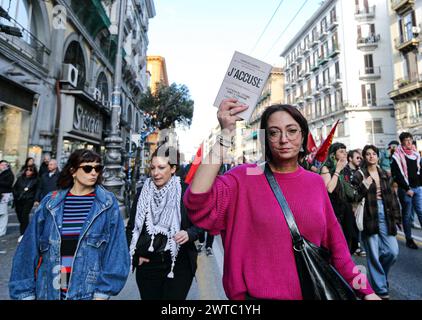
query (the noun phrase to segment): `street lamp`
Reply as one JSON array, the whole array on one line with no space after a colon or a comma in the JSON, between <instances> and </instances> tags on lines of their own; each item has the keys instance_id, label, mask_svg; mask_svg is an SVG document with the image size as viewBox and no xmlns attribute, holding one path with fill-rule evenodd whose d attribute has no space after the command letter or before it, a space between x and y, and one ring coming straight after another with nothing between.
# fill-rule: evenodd
<instances>
[{"instance_id":1,"label":"street lamp","mask_svg":"<svg viewBox=\"0 0 422 320\"><path fill-rule=\"evenodd\" d=\"M121 155L123 141L121 137L120 130L121 97L122 65L122 48L124 32L123 27L124 17L126 5L126 0L120 0L118 30L118 36L117 51L115 61L114 84L114 89L112 93L111 120L111 131L109 135L105 140L105 146L106 152L105 156L104 181L103 183L106 188L114 193L119 203L120 211L124 217L126 214L126 209L124 205L125 178L126 176L121 165L122 153Z\"/></svg>"}]
</instances>

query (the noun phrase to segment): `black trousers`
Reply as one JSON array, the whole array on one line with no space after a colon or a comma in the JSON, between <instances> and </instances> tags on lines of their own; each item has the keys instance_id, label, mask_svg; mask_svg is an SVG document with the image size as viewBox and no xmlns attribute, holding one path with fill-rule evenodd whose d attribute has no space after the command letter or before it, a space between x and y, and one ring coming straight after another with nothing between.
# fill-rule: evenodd
<instances>
[{"instance_id":1,"label":"black trousers","mask_svg":"<svg viewBox=\"0 0 422 320\"><path fill-rule=\"evenodd\" d=\"M206 233L206 243L205 248L212 248L213 243L214 239L214 236L211 235L207 232L205 232L203 233L201 233L198 239L200 241L198 242L204 243L205 239L205 233Z\"/></svg>"},{"instance_id":2,"label":"black trousers","mask_svg":"<svg viewBox=\"0 0 422 320\"><path fill-rule=\"evenodd\" d=\"M23 235L29 223L29 217L34 201L30 200L28 201L24 200L22 201L16 201L15 204L15 209L19 223L20 223L20 234Z\"/></svg>"},{"instance_id":3,"label":"black trousers","mask_svg":"<svg viewBox=\"0 0 422 320\"><path fill-rule=\"evenodd\" d=\"M167 276L171 269L171 257L169 252L154 254L149 263L144 263L136 268L136 280L140 294L142 300L185 300L190 289L194 275L188 258L186 255L178 256L176 262L173 272L174 272L174 278L168 278Z\"/></svg>"}]
</instances>

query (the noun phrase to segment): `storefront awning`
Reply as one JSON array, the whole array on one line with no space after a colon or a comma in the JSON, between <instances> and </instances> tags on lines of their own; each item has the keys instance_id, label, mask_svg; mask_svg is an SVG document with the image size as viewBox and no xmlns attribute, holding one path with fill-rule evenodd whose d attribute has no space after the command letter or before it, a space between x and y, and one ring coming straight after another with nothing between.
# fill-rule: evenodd
<instances>
[{"instance_id":1,"label":"storefront awning","mask_svg":"<svg viewBox=\"0 0 422 320\"><path fill-rule=\"evenodd\" d=\"M35 92L32 91L18 84L11 81L6 78L0 76L0 102L22 108L32 113L33 104L34 100L33 102Z\"/></svg>"}]
</instances>

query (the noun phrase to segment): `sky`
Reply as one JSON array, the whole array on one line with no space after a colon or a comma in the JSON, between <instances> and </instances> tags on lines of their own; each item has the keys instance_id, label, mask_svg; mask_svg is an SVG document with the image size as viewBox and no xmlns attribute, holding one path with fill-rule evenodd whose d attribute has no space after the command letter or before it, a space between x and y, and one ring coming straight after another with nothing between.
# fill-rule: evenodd
<instances>
[{"instance_id":1,"label":"sky","mask_svg":"<svg viewBox=\"0 0 422 320\"><path fill-rule=\"evenodd\" d=\"M201 142L206 139L210 132L218 123L216 115L217 109L213 104L234 52L238 51L276 66L282 66L280 55L284 48L319 7L322 0L262 0L258 1L240 0L154 0L156 16L149 20L148 38L149 36L148 55L158 55L165 58L168 76L170 83L184 84L189 88L191 97L194 102L194 115L190 128L178 131L179 141L181 150L188 160L194 155ZM273 15L274 16L260 40L258 40Z\"/></svg>"}]
</instances>

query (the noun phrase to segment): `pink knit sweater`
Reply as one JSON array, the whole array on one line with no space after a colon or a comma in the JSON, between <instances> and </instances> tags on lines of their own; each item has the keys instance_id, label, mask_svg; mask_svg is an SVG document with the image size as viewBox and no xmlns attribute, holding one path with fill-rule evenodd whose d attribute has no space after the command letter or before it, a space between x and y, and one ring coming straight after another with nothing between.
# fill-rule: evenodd
<instances>
[{"instance_id":1,"label":"pink knit sweater","mask_svg":"<svg viewBox=\"0 0 422 320\"><path fill-rule=\"evenodd\" d=\"M189 187L184 196L184 202L193 223L215 234L221 234L224 247L224 266L223 285L228 298L238 300L244 299L247 292L253 297L264 299L302 299L301 291L294 258L291 237L287 224L275 197L264 175L251 175L246 173L253 168L257 170L256 165L242 165L228 172L223 176L219 176L208 193L194 194ZM357 294L362 297L373 292L365 276L356 270L340 226L335 216L322 177L300 168L294 172L285 174L274 173L292 211L300 231L305 238L317 245L322 245L331 251L333 264L353 288L353 280L364 288L356 290Z\"/></svg>"}]
</instances>

